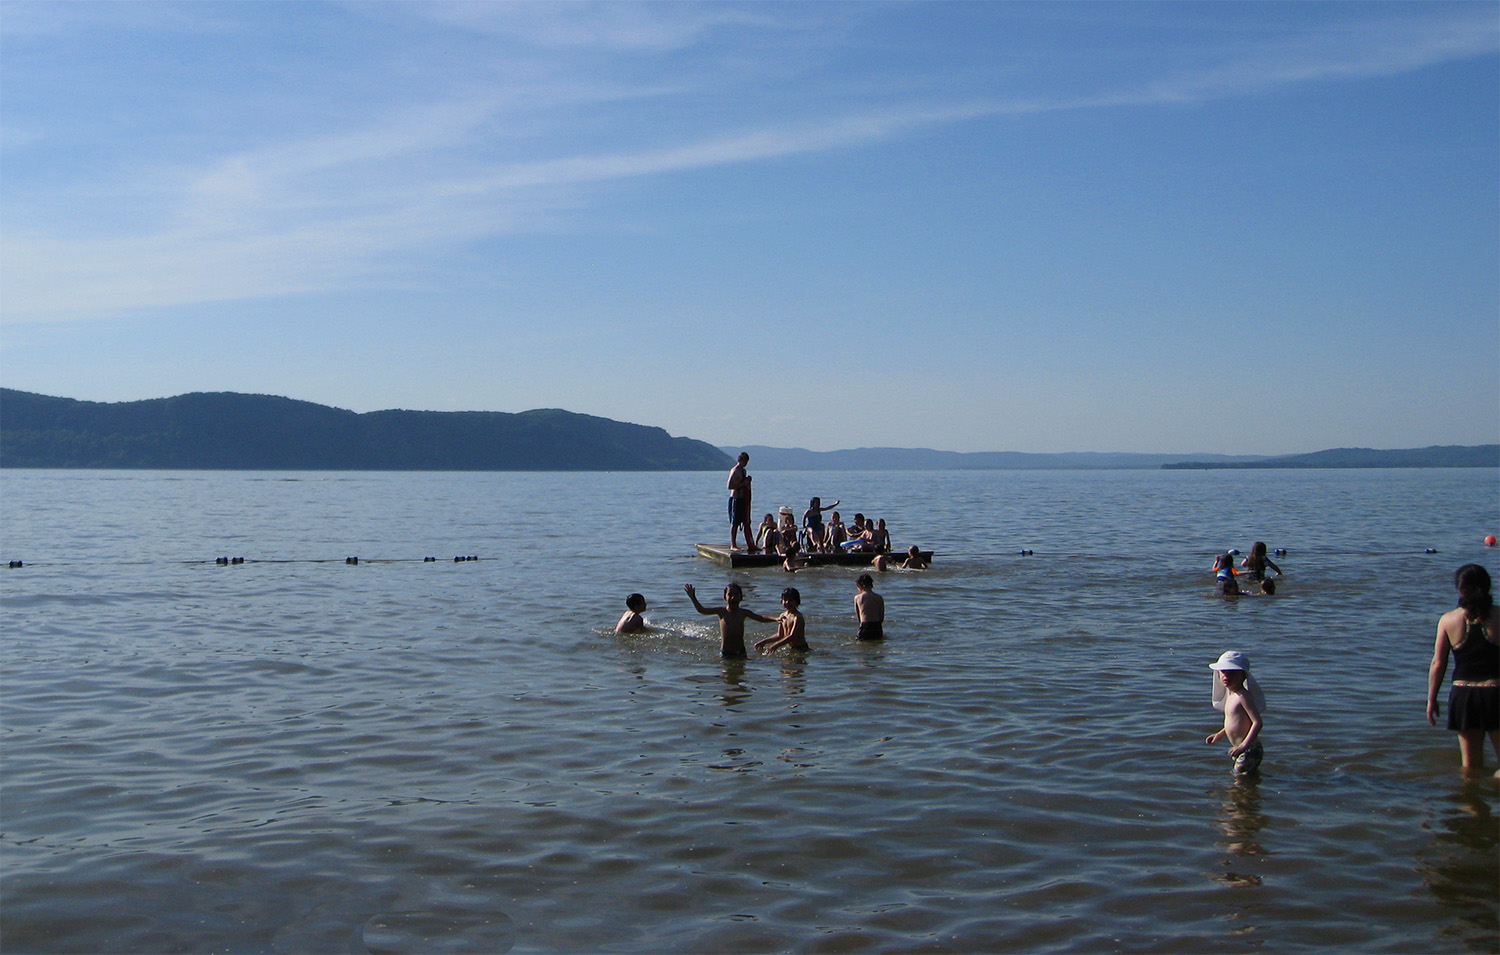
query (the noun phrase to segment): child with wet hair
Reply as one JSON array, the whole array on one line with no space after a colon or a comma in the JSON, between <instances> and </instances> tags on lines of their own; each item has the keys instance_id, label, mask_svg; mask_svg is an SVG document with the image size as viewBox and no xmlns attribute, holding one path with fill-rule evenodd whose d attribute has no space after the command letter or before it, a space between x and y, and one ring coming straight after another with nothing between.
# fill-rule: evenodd
<instances>
[{"instance_id":1,"label":"child with wet hair","mask_svg":"<svg viewBox=\"0 0 1500 955\"><path fill-rule=\"evenodd\" d=\"M763 653L768 654L783 647L796 651L806 651L810 649L805 639L805 619L799 609L801 600L799 591L795 588L785 588L780 596L784 610L778 619L778 635L757 642L754 648Z\"/></svg>"},{"instance_id":2,"label":"child with wet hair","mask_svg":"<svg viewBox=\"0 0 1500 955\"><path fill-rule=\"evenodd\" d=\"M724 590L725 607L721 608L706 608L700 603L692 584L685 584L684 589L699 614L719 616L721 641L721 656L730 659L744 659L748 657L744 641L744 626L746 618L765 623L777 623L776 619L763 616L742 607L743 591L739 583L730 583Z\"/></svg>"},{"instance_id":3,"label":"child with wet hair","mask_svg":"<svg viewBox=\"0 0 1500 955\"><path fill-rule=\"evenodd\" d=\"M632 593L626 599L627 612L619 619L614 629L616 633L626 634L643 632L650 629L642 615L643 611L647 608L647 601L641 593Z\"/></svg>"}]
</instances>

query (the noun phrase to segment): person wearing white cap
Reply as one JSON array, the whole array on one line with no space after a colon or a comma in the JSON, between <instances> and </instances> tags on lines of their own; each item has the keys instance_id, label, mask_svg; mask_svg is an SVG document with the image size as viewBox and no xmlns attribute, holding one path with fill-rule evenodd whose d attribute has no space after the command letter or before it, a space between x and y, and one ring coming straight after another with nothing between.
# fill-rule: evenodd
<instances>
[{"instance_id":1,"label":"person wearing white cap","mask_svg":"<svg viewBox=\"0 0 1500 955\"><path fill-rule=\"evenodd\" d=\"M1213 687L1213 706L1224 713L1224 727L1206 738L1205 743L1212 744L1227 738L1231 744L1228 754L1234 762L1234 774L1240 775L1252 773L1259 767L1263 757L1263 747L1259 738L1263 725L1262 712L1265 707L1265 696L1249 671L1250 661L1243 652L1227 651L1209 668L1216 671Z\"/></svg>"}]
</instances>

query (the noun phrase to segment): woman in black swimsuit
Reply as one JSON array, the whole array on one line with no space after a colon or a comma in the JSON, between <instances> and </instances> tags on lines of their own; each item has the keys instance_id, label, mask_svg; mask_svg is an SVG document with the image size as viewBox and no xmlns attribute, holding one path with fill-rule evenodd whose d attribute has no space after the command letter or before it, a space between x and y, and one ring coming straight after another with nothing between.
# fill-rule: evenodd
<instances>
[{"instance_id":1,"label":"woman in black swimsuit","mask_svg":"<svg viewBox=\"0 0 1500 955\"><path fill-rule=\"evenodd\" d=\"M1454 582L1459 595L1458 607L1440 617L1429 677L1427 712L1429 722L1436 726L1439 709L1437 697L1451 654L1455 663L1449 699L1448 728L1458 732L1462 764L1465 772L1481 773L1484 768L1484 739L1487 734L1500 762L1500 609L1493 604L1490 575L1481 565L1470 564L1457 569Z\"/></svg>"}]
</instances>

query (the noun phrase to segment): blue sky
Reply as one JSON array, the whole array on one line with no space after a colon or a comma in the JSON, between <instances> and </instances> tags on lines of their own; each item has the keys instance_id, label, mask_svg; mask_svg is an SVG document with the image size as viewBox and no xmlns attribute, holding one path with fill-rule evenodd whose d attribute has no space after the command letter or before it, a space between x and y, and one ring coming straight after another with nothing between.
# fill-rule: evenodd
<instances>
[{"instance_id":1,"label":"blue sky","mask_svg":"<svg viewBox=\"0 0 1500 955\"><path fill-rule=\"evenodd\" d=\"M547 406L648 424L722 445L929 447L950 450L1296 453L1340 446L1402 447L1500 442L1500 5L1493 3L188 3L0 4L0 380L8 387L103 402L222 390L284 395L344 408L519 411Z\"/></svg>"}]
</instances>

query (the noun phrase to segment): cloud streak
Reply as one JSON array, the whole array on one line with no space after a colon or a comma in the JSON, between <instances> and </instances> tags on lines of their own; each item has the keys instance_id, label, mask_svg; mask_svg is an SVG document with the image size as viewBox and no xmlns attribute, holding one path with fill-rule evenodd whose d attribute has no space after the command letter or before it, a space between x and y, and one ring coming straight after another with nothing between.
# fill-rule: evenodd
<instances>
[{"instance_id":1,"label":"cloud streak","mask_svg":"<svg viewBox=\"0 0 1500 955\"><path fill-rule=\"evenodd\" d=\"M818 115L796 103L770 103L773 119L650 142L631 149L558 149L555 156L527 155L549 147L504 138L509 123L544 112L549 96L560 113L580 104L665 99L670 110L671 93L598 83L561 88L490 90L425 106L405 106L365 125L222 156L175 173L153 168L139 177L171 196L152 226L103 235L68 234L63 216L54 229L44 202L27 202L30 217L12 204L0 251L4 275L3 320L9 323L104 317L139 309L339 290L400 276L403 262L418 262L487 237L566 227L587 208L587 193L612 183L877 146L922 130L1027 113L1209 102L1299 84L1388 76L1496 51L1492 10L1485 7L1435 17L1398 18L1322 28L1249 46L1206 66L1080 96L967 95L960 100L850 105ZM669 18L643 6L441 4L421 9L432 21L473 32L506 33L539 47L596 48L652 53L690 48L712 32L743 25L752 15L741 8L695 5Z\"/></svg>"}]
</instances>

